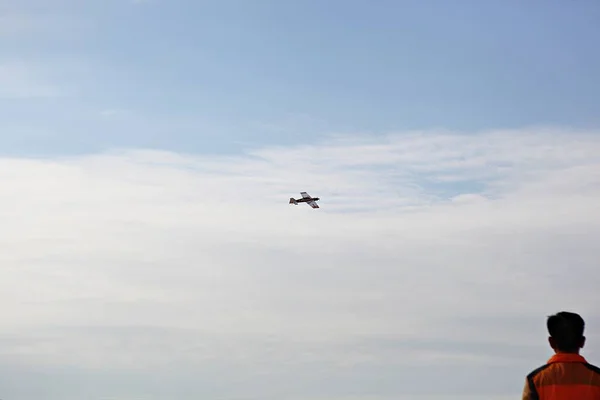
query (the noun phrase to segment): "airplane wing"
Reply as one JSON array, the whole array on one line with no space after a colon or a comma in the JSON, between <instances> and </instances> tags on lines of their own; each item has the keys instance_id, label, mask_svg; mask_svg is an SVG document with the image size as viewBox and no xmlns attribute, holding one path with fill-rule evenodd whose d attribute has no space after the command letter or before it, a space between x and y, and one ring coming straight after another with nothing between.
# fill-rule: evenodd
<instances>
[{"instance_id":1,"label":"airplane wing","mask_svg":"<svg viewBox=\"0 0 600 400\"><path fill-rule=\"evenodd\" d=\"M311 207L315 209L320 207L318 205L315 201L310 201L306 203L311 206Z\"/></svg>"},{"instance_id":2,"label":"airplane wing","mask_svg":"<svg viewBox=\"0 0 600 400\"><path fill-rule=\"evenodd\" d=\"M300 193L303 198L311 198L311 196L306 192L302 192Z\"/></svg>"}]
</instances>

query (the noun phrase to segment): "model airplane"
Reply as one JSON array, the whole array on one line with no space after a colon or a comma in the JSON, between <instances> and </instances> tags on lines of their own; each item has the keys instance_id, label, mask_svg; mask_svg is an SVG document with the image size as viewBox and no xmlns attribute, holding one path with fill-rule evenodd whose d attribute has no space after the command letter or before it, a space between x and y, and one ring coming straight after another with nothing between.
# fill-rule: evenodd
<instances>
[{"instance_id":1,"label":"model airplane","mask_svg":"<svg viewBox=\"0 0 600 400\"><path fill-rule=\"evenodd\" d=\"M318 204L315 202L319 201L319 197L312 197L306 192L302 192L300 193L302 197L303 198L298 199L290 198L289 203L289 204L293 204L298 205L298 203L306 203L312 207L314 209L319 208Z\"/></svg>"}]
</instances>

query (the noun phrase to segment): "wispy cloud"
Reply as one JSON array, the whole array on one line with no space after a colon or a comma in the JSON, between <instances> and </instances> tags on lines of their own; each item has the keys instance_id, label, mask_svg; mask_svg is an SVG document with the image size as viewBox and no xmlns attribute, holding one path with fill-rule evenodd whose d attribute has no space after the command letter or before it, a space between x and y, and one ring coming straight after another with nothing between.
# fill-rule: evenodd
<instances>
[{"instance_id":1,"label":"wispy cloud","mask_svg":"<svg viewBox=\"0 0 600 400\"><path fill-rule=\"evenodd\" d=\"M78 33L88 28L83 19L72 14L67 13L53 12L53 8L45 9L43 1L40 9L31 5L23 4L20 2L7 5L0 3L1 10L0 11L0 39L7 39L12 40L16 39L35 38L42 39L49 34L54 37L66 34L73 35L74 31Z\"/></svg>"},{"instance_id":2,"label":"wispy cloud","mask_svg":"<svg viewBox=\"0 0 600 400\"><path fill-rule=\"evenodd\" d=\"M40 26L39 22L32 17L24 14L0 14L0 38L5 37L13 37L31 33L39 30Z\"/></svg>"},{"instance_id":3,"label":"wispy cloud","mask_svg":"<svg viewBox=\"0 0 600 400\"><path fill-rule=\"evenodd\" d=\"M0 62L0 99L48 98L62 96L67 94L66 90L54 84L48 79L44 78L40 69L29 63L17 62L12 61L10 62Z\"/></svg>"},{"instance_id":4,"label":"wispy cloud","mask_svg":"<svg viewBox=\"0 0 600 400\"><path fill-rule=\"evenodd\" d=\"M120 116L124 116L129 114L129 111L125 109L115 108L108 108L100 111L100 115L105 118L115 118Z\"/></svg>"},{"instance_id":5,"label":"wispy cloud","mask_svg":"<svg viewBox=\"0 0 600 400\"><path fill-rule=\"evenodd\" d=\"M596 309L598 242L600 235L600 135L596 132L535 129L477 134L429 133L392 134L381 140L340 136L318 145L258 149L240 157L210 156L139 150L128 150L66 158L0 160L0 216L4 228L0 233L0 301L5 306L0 328L5 333L0 350L3 361L17 365L142 374L146 379L130 381L128 391L186 387L186 394L269 399L382 399L419 395L443 400L486 393L486 399L518 394L524 373L546 356L544 316L560 309L575 309L588 318L590 332L599 329L600 317ZM287 204L287 199L303 189L322 198L320 211ZM599 346L591 339L588 354L597 355ZM150 376L163 376L163 386L150 382ZM437 376L436 385L423 386Z\"/></svg>"}]
</instances>

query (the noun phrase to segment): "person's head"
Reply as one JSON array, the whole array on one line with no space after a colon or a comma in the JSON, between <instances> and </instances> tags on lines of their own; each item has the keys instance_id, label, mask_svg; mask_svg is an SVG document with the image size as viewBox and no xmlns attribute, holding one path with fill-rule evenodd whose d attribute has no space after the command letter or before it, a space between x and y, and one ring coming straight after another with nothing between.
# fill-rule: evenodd
<instances>
[{"instance_id":1,"label":"person's head","mask_svg":"<svg viewBox=\"0 0 600 400\"><path fill-rule=\"evenodd\" d=\"M555 352L568 353L579 353L580 349L584 347L585 341L584 331L585 323L581 316L575 313L563 311L548 317L547 322L547 327L549 335L549 343Z\"/></svg>"}]
</instances>

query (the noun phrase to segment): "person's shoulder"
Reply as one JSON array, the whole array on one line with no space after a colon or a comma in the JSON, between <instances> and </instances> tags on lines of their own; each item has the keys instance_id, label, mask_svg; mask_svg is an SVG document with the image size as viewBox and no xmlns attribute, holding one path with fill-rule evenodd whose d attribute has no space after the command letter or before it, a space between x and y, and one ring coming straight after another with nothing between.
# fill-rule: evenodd
<instances>
[{"instance_id":1,"label":"person's shoulder","mask_svg":"<svg viewBox=\"0 0 600 400\"><path fill-rule=\"evenodd\" d=\"M540 366L533 370L527 374L527 378L528 380L531 379L550 366L551 365L547 363L545 364Z\"/></svg>"},{"instance_id":2,"label":"person's shoulder","mask_svg":"<svg viewBox=\"0 0 600 400\"><path fill-rule=\"evenodd\" d=\"M589 363L589 362L584 363L584 364L587 368L600 375L600 367L597 366Z\"/></svg>"}]
</instances>

